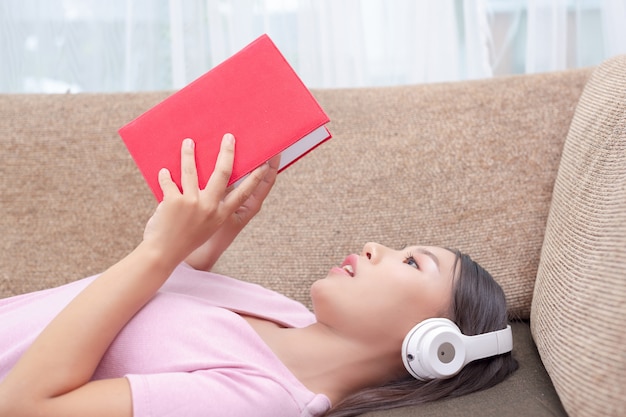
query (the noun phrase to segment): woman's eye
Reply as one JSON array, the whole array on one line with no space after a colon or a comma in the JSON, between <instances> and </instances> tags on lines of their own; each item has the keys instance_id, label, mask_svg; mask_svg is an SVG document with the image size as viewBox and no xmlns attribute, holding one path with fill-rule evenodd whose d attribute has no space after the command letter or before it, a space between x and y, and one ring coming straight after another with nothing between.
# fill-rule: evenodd
<instances>
[{"instance_id":1,"label":"woman's eye","mask_svg":"<svg viewBox=\"0 0 626 417\"><path fill-rule=\"evenodd\" d=\"M419 270L419 265L415 259L412 255L407 255L407 257L405 259L404 263L415 268Z\"/></svg>"}]
</instances>

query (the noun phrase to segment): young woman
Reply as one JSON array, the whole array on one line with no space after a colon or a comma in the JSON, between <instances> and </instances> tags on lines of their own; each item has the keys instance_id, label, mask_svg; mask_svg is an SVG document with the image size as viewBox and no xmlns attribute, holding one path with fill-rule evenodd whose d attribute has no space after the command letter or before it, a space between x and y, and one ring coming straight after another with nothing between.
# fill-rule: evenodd
<instances>
[{"instance_id":1,"label":"young woman","mask_svg":"<svg viewBox=\"0 0 626 417\"><path fill-rule=\"evenodd\" d=\"M448 249L418 246L395 250L367 242L360 254L352 254L311 287L314 314L298 303L267 289L208 272L217 259L258 211L276 179L277 157L260 167L235 189L227 188L234 156L234 137L225 134L215 170L205 187L198 184L193 140L184 140L181 152L181 192L164 168L158 176L165 197L146 226L143 241L127 256L100 275L53 289L0 300L0 416L126 417L163 416L346 416L466 394L498 383L518 367L510 353L471 362L456 375L448 379L416 380L406 371L400 352L404 337L413 326L428 318L443 317L453 320L464 334L471 335L503 329L507 324L504 295L490 275L467 256Z\"/></svg>"}]
</instances>

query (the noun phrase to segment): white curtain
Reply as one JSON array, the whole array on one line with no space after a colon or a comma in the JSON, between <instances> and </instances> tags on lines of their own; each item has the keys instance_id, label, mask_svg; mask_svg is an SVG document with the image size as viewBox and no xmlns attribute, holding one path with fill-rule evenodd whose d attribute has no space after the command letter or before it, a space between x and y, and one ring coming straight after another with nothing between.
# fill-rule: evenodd
<instances>
[{"instance_id":1,"label":"white curtain","mask_svg":"<svg viewBox=\"0 0 626 417\"><path fill-rule=\"evenodd\" d=\"M0 92L100 92L178 89L219 63L261 34L268 33L307 85L312 88L331 88L409 84L483 78L512 74L541 72L596 65L608 57L626 53L626 0L219 0L1 0L0 5Z\"/></svg>"}]
</instances>

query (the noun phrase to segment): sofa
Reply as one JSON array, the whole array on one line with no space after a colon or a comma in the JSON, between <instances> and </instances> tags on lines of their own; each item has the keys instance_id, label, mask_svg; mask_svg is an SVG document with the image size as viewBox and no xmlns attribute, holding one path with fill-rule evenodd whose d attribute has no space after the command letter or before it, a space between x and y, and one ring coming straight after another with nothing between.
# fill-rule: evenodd
<instances>
[{"instance_id":1,"label":"sofa","mask_svg":"<svg viewBox=\"0 0 626 417\"><path fill-rule=\"evenodd\" d=\"M505 290L514 337L514 353L520 369L501 384L481 392L424 405L369 413L369 417L432 416L626 416L626 333L621 321L626 315L626 56L618 56L592 68L460 82L390 87L312 90L329 117L333 138L280 174L276 185L259 214L218 262L216 272L263 284L309 305L309 286L350 253L357 252L371 240L396 248L415 243L459 248L486 267ZM0 95L0 298L62 284L100 272L125 255L140 241L144 225L157 204L117 133L118 128L172 93L167 91L110 94Z\"/></svg>"}]
</instances>

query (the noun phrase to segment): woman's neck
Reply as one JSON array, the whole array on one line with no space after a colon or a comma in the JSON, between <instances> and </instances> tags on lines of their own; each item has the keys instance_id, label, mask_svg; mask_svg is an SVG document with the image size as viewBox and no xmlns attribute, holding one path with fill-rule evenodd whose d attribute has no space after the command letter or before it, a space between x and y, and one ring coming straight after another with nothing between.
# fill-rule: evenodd
<instances>
[{"instance_id":1,"label":"woman's neck","mask_svg":"<svg viewBox=\"0 0 626 417\"><path fill-rule=\"evenodd\" d=\"M367 387L381 385L402 375L403 367L400 355L400 346L389 348L390 343L372 343L358 342L339 334L322 324L317 323L305 328L282 328L273 323L262 319L246 317L246 319L289 370L312 392L326 394L334 405L351 394Z\"/></svg>"}]
</instances>

